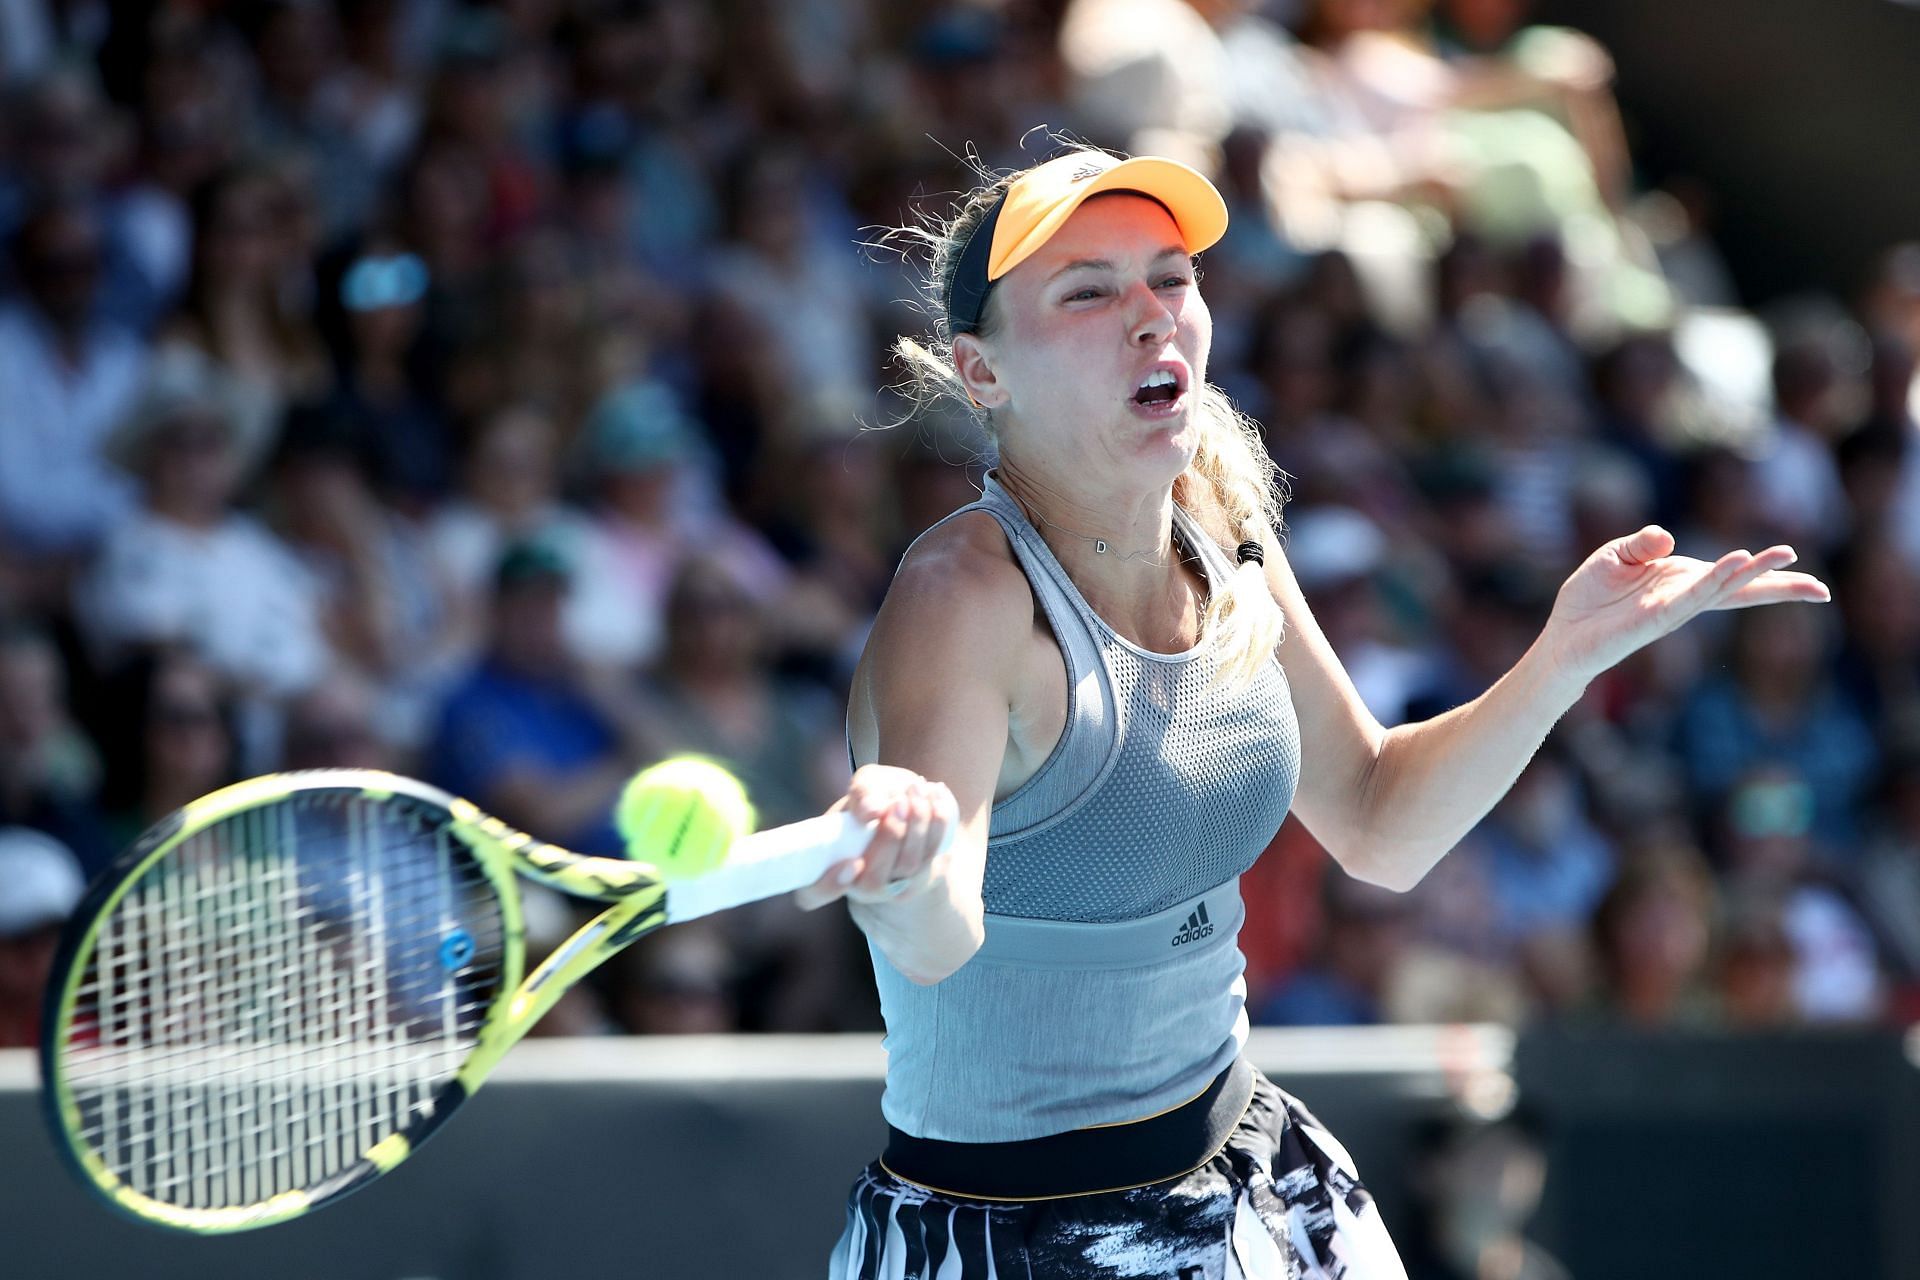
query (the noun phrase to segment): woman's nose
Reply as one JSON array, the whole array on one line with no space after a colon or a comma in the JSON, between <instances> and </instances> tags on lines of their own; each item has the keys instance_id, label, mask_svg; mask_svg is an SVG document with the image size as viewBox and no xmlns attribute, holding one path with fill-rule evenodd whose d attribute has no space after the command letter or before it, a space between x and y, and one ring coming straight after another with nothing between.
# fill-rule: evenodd
<instances>
[{"instance_id":1,"label":"woman's nose","mask_svg":"<svg viewBox=\"0 0 1920 1280\"><path fill-rule=\"evenodd\" d=\"M1164 300L1147 284L1141 283L1129 290L1129 336L1132 341L1142 346L1163 343L1177 327L1177 319Z\"/></svg>"}]
</instances>

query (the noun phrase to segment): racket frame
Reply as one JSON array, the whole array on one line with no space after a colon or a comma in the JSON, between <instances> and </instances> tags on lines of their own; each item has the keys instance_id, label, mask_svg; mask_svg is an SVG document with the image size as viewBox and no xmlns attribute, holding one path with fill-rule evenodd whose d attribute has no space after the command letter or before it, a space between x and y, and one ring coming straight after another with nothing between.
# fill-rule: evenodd
<instances>
[{"instance_id":1,"label":"racket frame","mask_svg":"<svg viewBox=\"0 0 1920 1280\"><path fill-rule=\"evenodd\" d=\"M40 1052L43 1106L68 1168L116 1210L135 1220L206 1236L248 1230L294 1219L350 1193L393 1168L424 1143L481 1084L506 1053L577 980L665 918L665 883L649 864L577 854L519 832L463 799L416 780L375 770L332 769L266 775L230 785L188 804L150 828L89 888L62 937L45 1001ZM498 903L503 927L497 987L462 1066L419 1109L414 1121L363 1150L360 1159L311 1188L286 1190L254 1205L190 1208L155 1199L124 1183L83 1139L81 1110L64 1067L66 1040L83 977L103 924L148 870L190 838L236 815L294 798L304 792L345 792L378 802L413 800L423 815L468 849ZM525 981L525 925L517 876L522 875L574 896L613 901L613 906L585 924Z\"/></svg>"}]
</instances>

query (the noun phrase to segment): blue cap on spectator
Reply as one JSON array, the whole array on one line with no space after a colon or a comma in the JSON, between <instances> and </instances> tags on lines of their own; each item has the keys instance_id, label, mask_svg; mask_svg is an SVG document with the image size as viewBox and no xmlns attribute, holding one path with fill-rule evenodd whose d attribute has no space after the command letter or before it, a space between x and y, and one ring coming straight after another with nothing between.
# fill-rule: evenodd
<instances>
[{"instance_id":1,"label":"blue cap on spectator","mask_svg":"<svg viewBox=\"0 0 1920 1280\"><path fill-rule=\"evenodd\" d=\"M360 256L343 274L340 289L341 304L351 311L364 311L411 305L425 296L430 279L428 268L420 257L411 253Z\"/></svg>"},{"instance_id":2,"label":"blue cap on spectator","mask_svg":"<svg viewBox=\"0 0 1920 1280\"><path fill-rule=\"evenodd\" d=\"M636 145L636 134L631 121L624 112L605 104L595 104L575 112L557 126L559 160L564 172L571 175L616 173L624 167Z\"/></svg>"},{"instance_id":3,"label":"blue cap on spectator","mask_svg":"<svg viewBox=\"0 0 1920 1280\"><path fill-rule=\"evenodd\" d=\"M915 33L912 46L916 58L925 66L945 68L983 63L995 56L1001 49L1004 25L999 15L983 7L973 8L948 8L924 23Z\"/></svg>"},{"instance_id":4,"label":"blue cap on spectator","mask_svg":"<svg viewBox=\"0 0 1920 1280\"><path fill-rule=\"evenodd\" d=\"M457 10L445 20L437 51L441 66L491 66L501 61L508 51L510 38L506 19L496 11L470 7Z\"/></svg>"},{"instance_id":5,"label":"blue cap on spectator","mask_svg":"<svg viewBox=\"0 0 1920 1280\"><path fill-rule=\"evenodd\" d=\"M671 391L657 383L636 380L607 393L589 416L583 439L583 460L591 471L643 471L692 459L700 452L700 429L681 410Z\"/></svg>"},{"instance_id":6,"label":"blue cap on spectator","mask_svg":"<svg viewBox=\"0 0 1920 1280\"><path fill-rule=\"evenodd\" d=\"M515 541L506 548L496 566L494 582L497 589L505 589L538 583L564 586L572 578L572 565L567 555L550 540L536 537Z\"/></svg>"},{"instance_id":7,"label":"blue cap on spectator","mask_svg":"<svg viewBox=\"0 0 1920 1280\"><path fill-rule=\"evenodd\" d=\"M31 828L13 826L0 828L0 937L18 937L67 920L85 891L85 880L78 860L66 846L51 836Z\"/></svg>"}]
</instances>

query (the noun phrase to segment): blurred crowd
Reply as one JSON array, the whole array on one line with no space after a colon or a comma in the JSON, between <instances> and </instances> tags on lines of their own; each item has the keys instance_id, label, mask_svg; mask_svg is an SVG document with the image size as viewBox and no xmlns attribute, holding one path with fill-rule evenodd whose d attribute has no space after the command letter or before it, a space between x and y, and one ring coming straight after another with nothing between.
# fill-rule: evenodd
<instances>
[{"instance_id":1,"label":"blurred crowd","mask_svg":"<svg viewBox=\"0 0 1920 1280\"><path fill-rule=\"evenodd\" d=\"M881 231L946 211L977 169L1036 163L1060 136L1187 159L1216 178L1234 214L1201 285L1217 321L1211 375L1259 422L1290 483L1288 553L1322 624L1383 724L1425 717L1478 695L1532 641L1562 578L1598 543L1658 520L1696 557L1790 540L1837 601L1705 617L1598 681L1497 809L1410 895L1348 881L1291 820L1246 883L1250 1006L1257 1023L1561 1019L1653 1026L1759 1027L1920 1017L1920 457L1915 445L1920 246L1886 246L1874 278L1791 299L1743 300L1712 242L1712 191L1637 177L1603 48L1576 32L1532 24L1525 0L555 0L0 0L0 1044L29 1043L53 934L85 882L148 824L219 784L273 769L374 765L426 777L546 839L617 854L610 802L637 767L691 749L730 763L771 825L817 812L845 786L844 685L894 565L915 533L972 497L984 446L964 417L905 416L885 345L924 326L913 273ZM864 946L844 914L772 903L654 935L555 1011L549 1031L844 1030L878 1026ZM537 946L565 936L574 909L538 896L528 911Z\"/></svg>"}]
</instances>

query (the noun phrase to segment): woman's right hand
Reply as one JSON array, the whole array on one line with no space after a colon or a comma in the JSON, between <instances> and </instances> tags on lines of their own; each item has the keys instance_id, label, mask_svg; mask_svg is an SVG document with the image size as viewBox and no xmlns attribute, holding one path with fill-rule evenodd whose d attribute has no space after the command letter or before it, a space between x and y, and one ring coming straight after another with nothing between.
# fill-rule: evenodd
<instances>
[{"instance_id":1,"label":"woman's right hand","mask_svg":"<svg viewBox=\"0 0 1920 1280\"><path fill-rule=\"evenodd\" d=\"M843 811L872 828L872 837L860 855L831 866L815 884L797 892L796 901L805 909L811 910L842 898L869 905L911 901L940 880L950 859L940 846L958 820L958 804L947 786L904 768L870 763L855 771L846 794L829 811Z\"/></svg>"}]
</instances>

